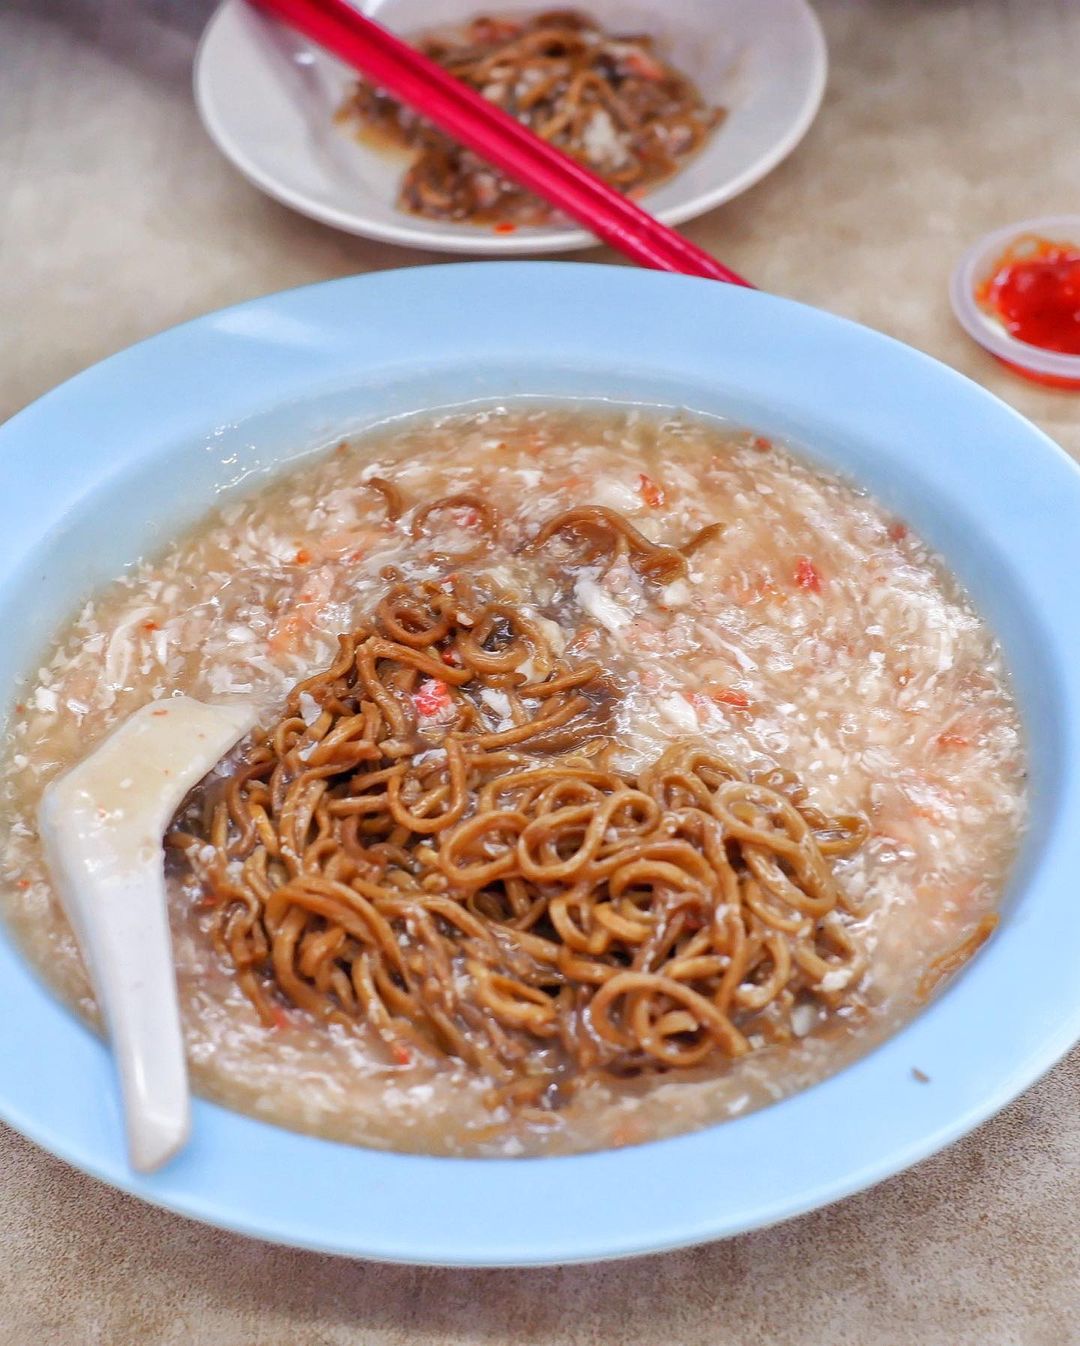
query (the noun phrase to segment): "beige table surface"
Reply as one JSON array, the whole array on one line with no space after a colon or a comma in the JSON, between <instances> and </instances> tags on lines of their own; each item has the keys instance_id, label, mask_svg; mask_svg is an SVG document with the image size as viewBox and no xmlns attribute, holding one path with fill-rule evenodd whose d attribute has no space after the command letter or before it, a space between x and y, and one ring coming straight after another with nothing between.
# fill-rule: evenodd
<instances>
[{"instance_id":1,"label":"beige table surface","mask_svg":"<svg viewBox=\"0 0 1080 1346\"><path fill-rule=\"evenodd\" d=\"M590 1268L468 1273L351 1263L257 1244L194 1224L113 1193L0 1128L0 1346L157 1346L172 1342L231 1346L465 1346L727 1346L907 1346L1059 1346L1080 1341L1080 1055L1076 1053L1004 1113L952 1149L871 1191L784 1226L683 1253ZM996 367L956 330L947 308L946 277L959 251L984 230L1023 216L1080 208L1080 0L819 0L833 61L822 115L799 151L764 183L686 230L763 287L866 321L947 361L1000 394L1080 457L1080 396L1037 390ZM264 199L220 160L200 129L189 93L191 59L206 0L0 0L0 419L91 362L170 324L280 287L430 259L331 232Z\"/></svg>"}]
</instances>

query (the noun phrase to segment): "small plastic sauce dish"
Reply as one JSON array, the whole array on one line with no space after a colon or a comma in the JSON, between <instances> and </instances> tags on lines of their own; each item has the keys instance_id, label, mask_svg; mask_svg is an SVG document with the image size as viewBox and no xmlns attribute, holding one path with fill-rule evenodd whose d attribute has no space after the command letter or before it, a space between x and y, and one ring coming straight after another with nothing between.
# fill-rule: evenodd
<instances>
[{"instance_id":1,"label":"small plastic sauce dish","mask_svg":"<svg viewBox=\"0 0 1080 1346\"><path fill-rule=\"evenodd\" d=\"M958 321L975 341L1015 372L1043 385L1080 392L1080 215L1058 215L1024 221L987 234L961 257L951 277L950 300Z\"/></svg>"}]
</instances>

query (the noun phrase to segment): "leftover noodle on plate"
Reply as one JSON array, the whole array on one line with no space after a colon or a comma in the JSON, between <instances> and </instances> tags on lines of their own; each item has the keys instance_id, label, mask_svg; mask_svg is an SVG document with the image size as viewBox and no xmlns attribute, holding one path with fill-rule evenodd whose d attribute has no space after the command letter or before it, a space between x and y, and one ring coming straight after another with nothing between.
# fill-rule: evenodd
<instances>
[{"instance_id":1,"label":"leftover noodle on plate","mask_svg":"<svg viewBox=\"0 0 1080 1346\"><path fill-rule=\"evenodd\" d=\"M519 16L479 17L460 27L423 33L415 45L457 78L621 190L636 197L671 177L705 142L724 117L723 109L708 106L690 80L658 55L648 35L608 35L586 16L573 10L551 10L526 19ZM355 83L337 115L340 123L355 130L362 139L414 154L401 182L397 203L403 211L428 218L510 227L551 223L556 210L512 181L380 89L361 79Z\"/></svg>"},{"instance_id":2,"label":"leftover noodle on plate","mask_svg":"<svg viewBox=\"0 0 1080 1346\"><path fill-rule=\"evenodd\" d=\"M995 641L938 558L861 490L757 434L691 414L513 405L389 424L299 464L213 516L91 598L46 656L16 708L1 776L7 917L48 979L87 1015L94 1008L72 935L50 890L35 825L44 786L146 701L181 692L207 701L240 694L257 704L261 727L223 760L182 805L167 835L170 905L180 997L193 1079L203 1094L278 1124L376 1147L445 1154L570 1153L668 1136L738 1115L825 1077L897 1028L990 932L1026 818L1026 758L1015 704Z\"/></svg>"}]
</instances>

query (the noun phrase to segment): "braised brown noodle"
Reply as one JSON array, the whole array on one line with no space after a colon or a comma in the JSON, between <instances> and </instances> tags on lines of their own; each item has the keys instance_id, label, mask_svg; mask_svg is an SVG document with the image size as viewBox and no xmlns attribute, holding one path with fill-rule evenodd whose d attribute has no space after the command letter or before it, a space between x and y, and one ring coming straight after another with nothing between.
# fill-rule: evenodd
<instances>
[{"instance_id":1,"label":"braised brown noodle","mask_svg":"<svg viewBox=\"0 0 1080 1346\"><path fill-rule=\"evenodd\" d=\"M584 1077L685 1070L742 1056L759 1046L792 1040L792 1012L809 1000L829 1010L857 1008L865 955L849 927L853 909L833 875L832 860L857 852L869 830L861 815L829 817L807 804L807 792L789 771L747 773L697 740L675 743L636 775L611 766L614 688L597 661L572 662L554 653L539 624L494 592L490 580L452 570L445 578L404 584L394 573L370 620L341 639L334 664L293 688L281 717L230 768L196 792L171 835L213 915L211 937L267 1025L284 1002L328 1022L367 1022L399 1065L418 1053L455 1056L491 1079L499 1103L552 1106ZM590 560L607 551L626 556L642 574L669 582L686 564L680 549L652 544L613 510L583 506L551 519L525 545L537 549L557 535L584 544ZM480 497L457 495L423 504L411 515L413 536L426 538L443 510L472 509L481 535L498 527L496 512ZM435 553L448 568L466 558Z\"/></svg>"},{"instance_id":2,"label":"braised brown noodle","mask_svg":"<svg viewBox=\"0 0 1080 1346\"><path fill-rule=\"evenodd\" d=\"M460 30L421 37L416 45L459 79L625 192L638 194L671 176L704 142L724 115L721 109L708 107L690 80L658 56L650 36L607 34L587 16L572 10L552 10L525 19L516 16L478 17ZM393 145L417 152L401 183L398 205L411 213L439 220L545 222L553 210L379 89L361 80L353 87L337 118Z\"/></svg>"}]
</instances>

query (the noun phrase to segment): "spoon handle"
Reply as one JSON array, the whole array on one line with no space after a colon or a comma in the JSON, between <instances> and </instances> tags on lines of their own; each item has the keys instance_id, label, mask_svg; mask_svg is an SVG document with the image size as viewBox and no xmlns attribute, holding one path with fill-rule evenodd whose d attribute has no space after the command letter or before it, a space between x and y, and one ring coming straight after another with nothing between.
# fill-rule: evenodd
<instances>
[{"instance_id":1,"label":"spoon handle","mask_svg":"<svg viewBox=\"0 0 1080 1346\"><path fill-rule=\"evenodd\" d=\"M161 1166L184 1145L190 1130L190 1107L185 1056L176 989L164 871L163 832L186 794L256 722L249 704L207 705L183 696L144 705L77 766L46 789L38 820L50 872L79 942L112 1045L120 1077L131 1166L146 1172Z\"/></svg>"}]
</instances>

